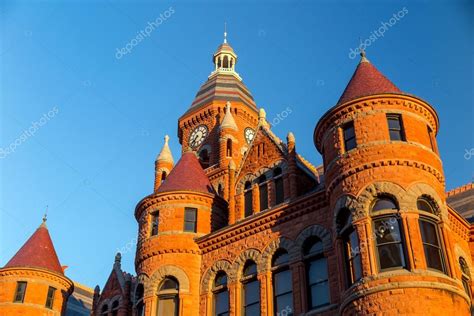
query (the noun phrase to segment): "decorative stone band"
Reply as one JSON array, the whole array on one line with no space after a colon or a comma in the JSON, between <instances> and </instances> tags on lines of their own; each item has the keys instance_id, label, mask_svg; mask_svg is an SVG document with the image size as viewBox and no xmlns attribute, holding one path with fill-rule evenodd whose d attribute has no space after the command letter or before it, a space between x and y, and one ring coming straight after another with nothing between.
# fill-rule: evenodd
<instances>
[{"instance_id":1,"label":"decorative stone band","mask_svg":"<svg viewBox=\"0 0 474 316\"><path fill-rule=\"evenodd\" d=\"M338 176L331 182L327 184L327 192L329 196L336 186L342 181L346 178L355 174L363 170L367 170L373 168L388 166L405 166L420 169L430 173L437 178L440 183L444 185L445 183L445 179L442 173L436 169L431 166L417 161L398 159L389 159L385 160L381 160L372 162L355 167L343 173Z\"/></svg>"},{"instance_id":2,"label":"decorative stone band","mask_svg":"<svg viewBox=\"0 0 474 316\"><path fill-rule=\"evenodd\" d=\"M11 268L6 268L0 269L0 275L1 281L7 280L9 278L22 278L29 279L27 278L38 279L46 279L61 285L64 289L68 290L68 293L71 294L74 288L73 283L70 279L64 276L57 273L51 271L47 271L43 269L32 268L20 267L13 267Z\"/></svg>"},{"instance_id":3,"label":"decorative stone band","mask_svg":"<svg viewBox=\"0 0 474 316\"><path fill-rule=\"evenodd\" d=\"M143 261L154 256L166 254L186 254L199 255L201 254L199 250L185 249L181 249L177 248L173 249L160 249L148 250L144 250L144 248L148 248L150 242L143 242L141 248L137 251L137 255L135 261L138 265L139 264Z\"/></svg>"},{"instance_id":4,"label":"decorative stone band","mask_svg":"<svg viewBox=\"0 0 474 316\"><path fill-rule=\"evenodd\" d=\"M439 123L438 117L435 110L426 102L419 98L406 95L390 94L380 94L359 98L342 105L334 107L328 110L319 121L315 129L314 136L314 142L319 152L321 152L321 146L324 132L327 131L334 122L343 121L345 117L352 116L356 113L373 110L378 108L382 109L387 105L392 105L401 106L413 112L419 113L422 116L429 122L433 129L434 134L437 134Z\"/></svg>"}]
</instances>

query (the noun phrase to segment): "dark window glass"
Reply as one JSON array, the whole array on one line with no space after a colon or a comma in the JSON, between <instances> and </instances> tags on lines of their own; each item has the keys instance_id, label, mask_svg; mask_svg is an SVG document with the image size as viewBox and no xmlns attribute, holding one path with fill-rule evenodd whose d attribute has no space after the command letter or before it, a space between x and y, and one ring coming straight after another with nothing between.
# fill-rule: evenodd
<instances>
[{"instance_id":1,"label":"dark window glass","mask_svg":"<svg viewBox=\"0 0 474 316\"><path fill-rule=\"evenodd\" d=\"M252 197L251 183L250 182L246 182L245 185L245 191L244 195L245 205L244 204L245 210L245 217L252 215L253 211L253 205L252 207L253 202Z\"/></svg>"},{"instance_id":2,"label":"dark window glass","mask_svg":"<svg viewBox=\"0 0 474 316\"><path fill-rule=\"evenodd\" d=\"M284 200L284 186L282 172L281 168L277 167L274 171L274 175L273 173L275 185L275 193L276 201L275 201L277 205L283 202Z\"/></svg>"},{"instance_id":3,"label":"dark window glass","mask_svg":"<svg viewBox=\"0 0 474 316\"><path fill-rule=\"evenodd\" d=\"M135 295L136 305L135 304L136 314L138 316L143 316L144 314L144 305L143 301L144 289L143 284L139 284L136 289Z\"/></svg>"},{"instance_id":4,"label":"dark window glass","mask_svg":"<svg viewBox=\"0 0 474 316\"><path fill-rule=\"evenodd\" d=\"M405 251L399 222L396 217L386 217L374 220L374 227L376 238L376 244L379 266L381 270L393 268L404 268L406 267L404 255Z\"/></svg>"},{"instance_id":5,"label":"dark window glass","mask_svg":"<svg viewBox=\"0 0 474 316\"><path fill-rule=\"evenodd\" d=\"M465 290L468 295L468 297L471 297L470 277L470 271L466 261L463 257L460 257L459 260L460 268L462 272L462 283Z\"/></svg>"},{"instance_id":6,"label":"dark window glass","mask_svg":"<svg viewBox=\"0 0 474 316\"><path fill-rule=\"evenodd\" d=\"M433 222L422 219L420 219L419 222L422 239L426 262L428 268L435 269L440 271L445 272L444 267L443 256L439 238L437 226Z\"/></svg>"},{"instance_id":7,"label":"dark window glass","mask_svg":"<svg viewBox=\"0 0 474 316\"><path fill-rule=\"evenodd\" d=\"M435 136L434 136L432 131L430 127L428 125L427 127L428 135L430 142L431 149L435 152L436 152L435 141Z\"/></svg>"},{"instance_id":8,"label":"dark window glass","mask_svg":"<svg viewBox=\"0 0 474 316\"><path fill-rule=\"evenodd\" d=\"M355 136L354 123L350 122L343 126L344 147L344 150L347 151L357 147L357 145Z\"/></svg>"},{"instance_id":9,"label":"dark window glass","mask_svg":"<svg viewBox=\"0 0 474 316\"><path fill-rule=\"evenodd\" d=\"M177 280L171 277L166 277L161 284L158 293L158 299L157 316L179 316L179 299L178 295L179 289L179 284Z\"/></svg>"},{"instance_id":10,"label":"dark window glass","mask_svg":"<svg viewBox=\"0 0 474 316\"><path fill-rule=\"evenodd\" d=\"M45 305L45 307L51 309L53 308L55 292L56 292L56 288L50 286L48 289L47 297Z\"/></svg>"},{"instance_id":11,"label":"dark window glass","mask_svg":"<svg viewBox=\"0 0 474 316\"><path fill-rule=\"evenodd\" d=\"M162 283L160 287L160 291L169 290L179 290L179 285L177 281L173 278L167 277Z\"/></svg>"},{"instance_id":12,"label":"dark window glass","mask_svg":"<svg viewBox=\"0 0 474 316\"><path fill-rule=\"evenodd\" d=\"M284 250L278 250L275 254L272 260L273 280L274 308L274 316L287 315L293 315L292 286L292 279L291 272L288 265L289 261L288 253Z\"/></svg>"},{"instance_id":13,"label":"dark window glass","mask_svg":"<svg viewBox=\"0 0 474 316\"><path fill-rule=\"evenodd\" d=\"M257 267L255 263L251 262L250 262L248 263L247 263L244 269L243 273L244 277L252 276L253 275L257 273Z\"/></svg>"},{"instance_id":14,"label":"dark window glass","mask_svg":"<svg viewBox=\"0 0 474 316\"><path fill-rule=\"evenodd\" d=\"M305 243L304 252L305 255L315 255L322 254L323 250L323 245L322 241L318 238L316 237L312 237Z\"/></svg>"},{"instance_id":15,"label":"dark window glass","mask_svg":"<svg viewBox=\"0 0 474 316\"><path fill-rule=\"evenodd\" d=\"M116 316L118 315L119 301L114 301L112 305L112 316Z\"/></svg>"},{"instance_id":16,"label":"dark window glass","mask_svg":"<svg viewBox=\"0 0 474 316\"><path fill-rule=\"evenodd\" d=\"M26 292L27 282L26 282L20 281L22 282L17 282L17 285L14 298L14 302L17 303L23 303Z\"/></svg>"},{"instance_id":17,"label":"dark window glass","mask_svg":"<svg viewBox=\"0 0 474 316\"><path fill-rule=\"evenodd\" d=\"M162 175L161 182L165 181L167 176L166 171L162 171Z\"/></svg>"},{"instance_id":18,"label":"dark window glass","mask_svg":"<svg viewBox=\"0 0 474 316\"><path fill-rule=\"evenodd\" d=\"M101 310L101 314L103 315L107 315L108 313L108 305L104 305Z\"/></svg>"},{"instance_id":19,"label":"dark window glass","mask_svg":"<svg viewBox=\"0 0 474 316\"><path fill-rule=\"evenodd\" d=\"M197 230L196 224L197 222L197 209L195 208L185 208L184 221L184 231L187 232L196 232Z\"/></svg>"},{"instance_id":20,"label":"dark window glass","mask_svg":"<svg viewBox=\"0 0 474 316\"><path fill-rule=\"evenodd\" d=\"M200 151L199 156L200 161L201 165L203 168L207 168L209 165L209 154L207 149L204 149Z\"/></svg>"},{"instance_id":21,"label":"dark window glass","mask_svg":"<svg viewBox=\"0 0 474 316\"><path fill-rule=\"evenodd\" d=\"M348 282L350 284L352 284L359 280L362 276L362 268L359 244L359 240L356 231L352 228L346 232L344 238L345 252Z\"/></svg>"},{"instance_id":22,"label":"dark window glass","mask_svg":"<svg viewBox=\"0 0 474 316\"><path fill-rule=\"evenodd\" d=\"M259 189L260 208L260 211L266 210L268 207L268 190L267 183L262 183L264 184L260 184Z\"/></svg>"},{"instance_id":23,"label":"dark window glass","mask_svg":"<svg viewBox=\"0 0 474 316\"><path fill-rule=\"evenodd\" d=\"M213 291L214 295L214 316L229 316L229 295L227 287L227 275L222 271L217 273L214 283Z\"/></svg>"},{"instance_id":24,"label":"dark window glass","mask_svg":"<svg viewBox=\"0 0 474 316\"><path fill-rule=\"evenodd\" d=\"M256 315L260 315L260 283L257 279L257 269L256 264L252 261L248 261L245 265L243 271L242 287L243 293L242 297L243 301L243 314L250 316Z\"/></svg>"},{"instance_id":25,"label":"dark window glass","mask_svg":"<svg viewBox=\"0 0 474 316\"><path fill-rule=\"evenodd\" d=\"M384 198L378 198L375 202L372 208L372 211L391 210L398 210L398 208L394 200L390 198L386 197L382 197Z\"/></svg>"},{"instance_id":26,"label":"dark window glass","mask_svg":"<svg viewBox=\"0 0 474 316\"><path fill-rule=\"evenodd\" d=\"M310 237L305 243L303 251L305 255L306 268L309 309L313 309L324 305L329 304L329 288L327 266L327 260L323 254L323 243L318 237Z\"/></svg>"},{"instance_id":27,"label":"dark window glass","mask_svg":"<svg viewBox=\"0 0 474 316\"><path fill-rule=\"evenodd\" d=\"M229 139L227 139L226 152L226 156L228 157L232 157L232 141L229 137Z\"/></svg>"},{"instance_id":28,"label":"dark window glass","mask_svg":"<svg viewBox=\"0 0 474 316\"><path fill-rule=\"evenodd\" d=\"M154 236L158 234L159 222L159 211L155 211L157 212L152 213L151 226L151 236Z\"/></svg>"},{"instance_id":29,"label":"dark window glass","mask_svg":"<svg viewBox=\"0 0 474 316\"><path fill-rule=\"evenodd\" d=\"M389 129L390 139L391 140L396 140L405 141L405 137L403 127L401 116L396 114L387 114L387 120Z\"/></svg>"},{"instance_id":30,"label":"dark window glass","mask_svg":"<svg viewBox=\"0 0 474 316\"><path fill-rule=\"evenodd\" d=\"M429 212L434 214L433 208L430 202L427 200L423 198L421 198L417 200L417 206L418 210Z\"/></svg>"}]
</instances>

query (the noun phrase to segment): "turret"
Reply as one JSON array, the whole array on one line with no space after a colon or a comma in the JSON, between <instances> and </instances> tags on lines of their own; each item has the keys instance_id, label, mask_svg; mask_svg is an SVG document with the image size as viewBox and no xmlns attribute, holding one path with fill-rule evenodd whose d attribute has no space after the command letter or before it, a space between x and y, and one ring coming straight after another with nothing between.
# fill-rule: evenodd
<instances>
[{"instance_id":1,"label":"turret","mask_svg":"<svg viewBox=\"0 0 474 316\"><path fill-rule=\"evenodd\" d=\"M173 157L168 143L169 141L169 136L165 134L164 140L164 144L160 153L157 157L155 163L155 178L154 191L156 192L162 183L166 178L169 174L173 167L174 163Z\"/></svg>"},{"instance_id":2,"label":"turret","mask_svg":"<svg viewBox=\"0 0 474 316\"><path fill-rule=\"evenodd\" d=\"M325 113L315 128L314 141L317 149L323 155L326 192L334 218L334 226L337 232L337 249L347 260L347 275L342 278L340 286L344 294L340 310L343 315L379 313L384 312L373 307L385 302L400 314L419 313L430 313L423 304L407 305L402 303L406 296L434 297L444 302L448 309L443 311L447 314L455 312L451 299L467 307L468 298L460 285L453 279L456 263L451 256L452 241L446 239L448 218L445 197L445 183L442 165L437 149L435 137L439 127L438 117L432 106L420 98L404 93L376 69L362 52L360 63L337 104ZM430 282L430 288L422 287L423 282Z\"/></svg>"},{"instance_id":3,"label":"turret","mask_svg":"<svg viewBox=\"0 0 474 316\"><path fill-rule=\"evenodd\" d=\"M239 142L238 137L239 129L235 121L231 112L231 103L227 101L225 109L225 113L221 123L219 127L219 139L220 155L220 159L219 163L221 167L226 167L232 158L237 158L241 155L238 150L238 144Z\"/></svg>"}]
</instances>

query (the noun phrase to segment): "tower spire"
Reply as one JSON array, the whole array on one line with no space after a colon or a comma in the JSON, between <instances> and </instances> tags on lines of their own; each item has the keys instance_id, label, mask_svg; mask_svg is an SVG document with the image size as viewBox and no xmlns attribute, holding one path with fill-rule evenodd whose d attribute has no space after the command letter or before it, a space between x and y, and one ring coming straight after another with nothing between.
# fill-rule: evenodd
<instances>
[{"instance_id":1,"label":"tower spire","mask_svg":"<svg viewBox=\"0 0 474 316\"><path fill-rule=\"evenodd\" d=\"M226 26L226 22L224 22L224 43L227 43L227 33Z\"/></svg>"},{"instance_id":2,"label":"tower spire","mask_svg":"<svg viewBox=\"0 0 474 316\"><path fill-rule=\"evenodd\" d=\"M46 227L47 215L48 209L48 205L46 205L46 209L42 219L42 225L41 223L40 227Z\"/></svg>"}]
</instances>

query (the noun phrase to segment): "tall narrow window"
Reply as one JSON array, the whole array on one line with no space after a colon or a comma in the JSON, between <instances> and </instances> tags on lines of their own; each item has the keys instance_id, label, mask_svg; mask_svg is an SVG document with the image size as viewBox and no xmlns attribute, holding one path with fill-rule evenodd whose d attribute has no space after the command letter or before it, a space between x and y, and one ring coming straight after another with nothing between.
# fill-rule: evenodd
<instances>
[{"instance_id":1,"label":"tall narrow window","mask_svg":"<svg viewBox=\"0 0 474 316\"><path fill-rule=\"evenodd\" d=\"M54 304L54 298L56 290L56 288L50 286L48 289L47 297L45 305L46 308L52 309Z\"/></svg>"},{"instance_id":2,"label":"tall narrow window","mask_svg":"<svg viewBox=\"0 0 474 316\"><path fill-rule=\"evenodd\" d=\"M162 182L166 180L167 175L166 171L162 171L162 175L161 180Z\"/></svg>"},{"instance_id":3,"label":"tall narrow window","mask_svg":"<svg viewBox=\"0 0 474 316\"><path fill-rule=\"evenodd\" d=\"M274 312L275 316L285 315L292 316L293 314L292 283L292 279L291 272L289 268L289 255L285 250L281 249L275 253L272 261L273 281Z\"/></svg>"},{"instance_id":4,"label":"tall narrow window","mask_svg":"<svg viewBox=\"0 0 474 316\"><path fill-rule=\"evenodd\" d=\"M208 167L209 167L209 159L210 161L208 150L206 149L202 149L199 154L199 158L202 168L204 169Z\"/></svg>"},{"instance_id":5,"label":"tall narrow window","mask_svg":"<svg viewBox=\"0 0 474 316\"><path fill-rule=\"evenodd\" d=\"M401 115L397 114L387 114L387 120L389 131L390 136L390 140L406 141L405 140L405 134L403 129L403 125Z\"/></svg>"},{"instance_id":6,"label":"tall narrow window","mask_svg":"<svg viewBox=\"0 0 474 316\"><path fill-rule=\"evenodd\" d=\"M225 272L221 271L217 273L215 280L213 288L212 293L213 291L214 300L213 315L218 316L229 316L229 295L227 285L227 276Z\"/></svg>"},{"instance_id":7,"label":"tall narrow window","mask_svg":"<svg viewBox=\"0 0 474 316\"><path fill-rule=\"evenodd\" d=\"M229 137L227 140L226 147L226 156L228 157L232 157L232 141Z\"/></svg>"},{"instance_id":8,"label":"tall narrow window","mask_svg":"<svg viewBox=\"0 0 474 316\"><path fill-rule=\"evenodd\" d=\"M243 293L242 298L242 308L244 316L249 316L260 315L260 283L257 278L257 268L255 262L248 260L244 267L242 281L242 289Z\"/></svg>"},{"instance_id":9,"label":"tall narrow window","mask_svg":"<svg viewBox=\"0 0 474 316\"><path fill-rule=\"evenodd\" d=\"M157 316L179 316L179 283L175 278L171 277L166 277L162 282L159 289L158 294L158 299Z\"/></svg>"},{"instance_id":10,"label":"tall narrow window","mask_svg":"<svg viewBox=\"0 0 474 316\"><path fill-rule=\"evenodd\" d=\"M184 221L184 231L187 232L194 232L194 234L197 230L197 209L195 208L185 208Z\"/></svg>"},{"instance_id":11,"label":"tall narrow window","mask_svg":"<svg viewBox=\"0 0 474 316\"><path fill-rule=\"evenodd\" d=\"M135 304L136 316L144 316L144 303L143 299L144 293L144 287L142 283L138 284L135 293Z\"/></svg>"},{"instance_id":12,"label":"tall narrow window","mask_svg":"<svg viewBox=\"0 0 474 316\"><path fill-rule=\"evenodd\" d=\"M308 304L308 309L314 309L329 304L329 287L327 265L327 260L324 256L323 251L323 245L321 240L316 237L311 237L305 242L303 251L306 269Z\"/></svg>"},{"instance_id":13,"label":"tall narrow window","mask_svg":"<svg viewBox=\"0 0 474 316\"><path fill-rule=\"evenodd\" d=\"M261 175L259 178L259 191L260 207L260 211L266 210L268 207L268 191L267 180L265 175Z\"/></svg>"},{"instance_id":14,"label":"tall narrow window","mask_svg":"<svg viewBox=\"0 0 474 316\"><path fill-rule=\"evenodd\" d=\"M357 233L352 224L352 218L350 210L346 208L339 211L337 222L336 220L339 233L342 238L344 250L344 254L346 273L347 282L348 286L352 285L362 277L362 268L360 252L360 246L358 237Z\"/></svg>"},{"instance_id":15,"label":"tall narrow window","mask_svg":"<svg viewBox=\"0 0 474 316\"><path fill-rule=\"evenodd\" d=\"M151 236L154 236L158 234L159 222L159 211L156 211L151 214Z\"/></svg>"},{"instance_id":16,"label":"tall narrow window","mask_svg":"<svg viewBox=\"0 0 474 316\"><path fill-rule=\"evenodd\" d=\"M471 296L470 277L470 270L465 259L462 257L459 258L459 263L462 274L462 283L465 290L468 295L469 299Z\"/></svg>"},{"instance_id":17,"label":"tall narrow window","mask_svg":"<svg viewBox=\"0 0 474 316\"><path fill-rule=\"evenodd\" d=\"M118 314L119 305L119 301L117 300L113 302L112 305L112 316L117 316Z\"/></svg>"},{"instance_id":18,"label":"tall narrow window","mask_svg":"<svg viewBox=\"0 0 474 316\"><path fill-rule=\"evenodd\" d=\"M441 241L437 224L431 217L425 216L420 212L419 223L420 229L427 267L428 268L437 270L445 273L446 271L444 261L444 257L441 245ZM430 200L424 197L420 197L417 201L417 207L419 211L430 213L435 215L434 208Z\"/></svg>"},{"instance_id":19,"label":"tall narrow window","mask_svg":"<svg viewBox=\"0 0 474 316\"><path fill-rule=\"evenodd\" d=\"M275 198L276 198L275 202L277 205L283 202L284 200L284 187L283 182L282 169L278 167L274 170L273 174L275 185Z\"/></svg>"},{"instance_id":20,"label":"tall narrow window","mask_svg":"<svg viewBox=\"0 0 474 316\"><path fill-rule=\"evenodd\" d=\"M245 184L244 191L244 206L245 210L244 212L245 217L252 215L253 211L253 202L252 195L251 182L247 181Z\"/></svg>"},{"instance_id":21,"label":"tall narrow window","mask_svg":"<svg viewBox=\"0 0 474 316\"><path fill-rule=\"evenodd\" d=\"M344 149L346 152L352 149L357 147L356 139L355 134L354 125L353 121L351 121L343 126Z\"/></svg>"},{"instance_id":22,"label":"tall narrow window","mask_svg":"<svg viewBox=\"0 0 474 316\"><path fill-rule=\"evenodd\" d=\"M16 283L18 284L17 285L14 298L14 302L17 303L23 303L24 301L25 294L26 292L27 282L21 281Z\"/></svg>"},{"instance_id":23,"label":"tall narrow window","mask_svg":"<svg viewBox=\"0 0 474 316\"><path fill-rule=\"evenodd\" d=\"M108 315L108 305L106 304L107 305L103 305L101 309L101 315Z\"/></svg>"},{"instance_id":24,"label":"tall narrow window","mask_svg":"<svg viewBox=\"0 0 474 316\"><path fill-rule=\"evenodd\" d=\"M427 130L429 139L430 140L430 144L432 151L436 152L435 137L432 130L429 126L427 126Z\"/></svg>"}]
</instances>

